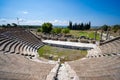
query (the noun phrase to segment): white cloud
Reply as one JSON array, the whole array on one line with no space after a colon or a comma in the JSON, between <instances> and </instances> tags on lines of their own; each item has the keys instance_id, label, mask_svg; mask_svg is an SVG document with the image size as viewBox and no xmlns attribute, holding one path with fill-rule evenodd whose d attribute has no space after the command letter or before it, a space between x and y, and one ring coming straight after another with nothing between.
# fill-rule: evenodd
<instances>
[{"instance_id":1,"label":"white cloud","mask_svg":"<svg viewBox=\"0 0 120 80\"><path fill-rule=\"evenodd\" d=\"M23 14L28 14L30 12L26 11L22 11Z\"/></svg>"},{"instance_id":2,"label":"white cloud","mask_svg":"<svg viewBox=\"0 0 120 80\"><path fill-rule=\"evenodd\" d=\"M27 20L23 19L21 19L21 18L17 20L20 22L25 22Z\"/></svg>"},{"instance_id":3,"label":"white cloud","mask_svg":"<svg viewBox=\"0 0 120 80\"><path fill-rule=\"evenodd\" d=\"M40 25L44 23L43 21L39 20L26 20L28 21L24 22L24 24L33 25Z\"/></svg>"},{"instance_id":4,"label":"white cloud","mask_svg":"<svg viewBox=\"0 0 120 80\"><path fill-rule=\"evenodd\" d=\"M52 23L54 25L68 25L68 21L62 20L64 21L60 20L54 20L49 22Z\"/></svg>"}]
</instances>

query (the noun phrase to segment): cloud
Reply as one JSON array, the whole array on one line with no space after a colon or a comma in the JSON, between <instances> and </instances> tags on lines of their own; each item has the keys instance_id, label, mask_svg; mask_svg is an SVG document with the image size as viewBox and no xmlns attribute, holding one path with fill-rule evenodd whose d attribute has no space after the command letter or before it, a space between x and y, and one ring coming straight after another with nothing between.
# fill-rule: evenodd
<instances>
[{"instance_id":1,"label":"cloud","mask_svg":"<svg viewBox=\"0 0 120 80\"><path fill-rule=\"evenodd\" d=\"M21 22L21 24L36 25L41 25L46 22L49 22L53 24L54 25L68 25L68 21L62 20L64 21L60 20L53 20L49 21L45 20L28 20L25 22Z\"/></svg>"},{"instance_id":2,"label":"cloud","mask_svg":"<svg viewBox=\"0 0 120 80\"><path fill-rule=\"evenodd\" d=\"M19 23L25 22L27 20L19 18L18 17L18 21L16 18L12 19L7 19L9 18L3 19L5 18L0 18L0 25L4 24L8 24L9 22L9 24L14 23L18 23L19 20Z\"/></svg>"},{"instance_id":3,"label":"cloud","mask_svg":"<svg viewBox=\"0 0 120 80\"><path fill-rule=\"evenodd\" d=\"M41 25L45 22L49 22L53 24L54 25L68 25L68 21L62 20L56 20L58 19L49 21L45 20L30 20L19 18L18 17L18 22L16 18L12 19L6 19L0 18L0 24L4 24L11 23L9 24L14 23L18 23L19 20L19 24L22 25Z\"/></svg>"},{"instance_id":4,"label":"cloud","mask_svg":"<svg viewBox=\"0 0 120 80\"><path fill-rule=\"evenodd\" d=\"M28 14L30 12L26 11L22 11L22 14Z\"/></svg>"},{"instance_id":5,"label":"cloud","mask_svg":"<svg viewBox=\"0 0 120 80\"><path fill-rule=\"evenodd\" d=\"M44 21L38 20L26 20L28 21L24 22L24 24L33 25L40 25L44 23Z\"/></svg>"},{"instance_id":6,"label":"cloud","mask_svg":"<svg viewBox=\"0 0 120 80\"><path fill-rule=\"evenodd\" d=\"M6 22L6 19L2 18L0 18L0 22Z\"/></svg>"},{"instance_id":7,"label":"cloud","mask_svg":"<svg viewBox=\"0 0 120 80\"><path fill-rule=\"evenodd\" d=\"M11 24L12 23L16 23L16 20L12 19L7 19L1 18L0 21L0 25L10 23Z\"/></svg>"},{"instance_id":8,"label":"cloud","mask_svg":"<svg viewBox=\"0 0 120 80\"><path fill-rule=\"evenodd\" d=\"M26 20L24 19L19 18L18 21L21 22L26 22Z\"/></svg>"},{"instance_id":9,"label":"cloud","mask_svg":"<svg viewBox=\"0 0 120 80\"><path fill-rule=\"evenodd\" d=\"M54 25L68 25L68 21L62 20L54 20L49 22L52 23Z\"/></svg>"}]
</instances>

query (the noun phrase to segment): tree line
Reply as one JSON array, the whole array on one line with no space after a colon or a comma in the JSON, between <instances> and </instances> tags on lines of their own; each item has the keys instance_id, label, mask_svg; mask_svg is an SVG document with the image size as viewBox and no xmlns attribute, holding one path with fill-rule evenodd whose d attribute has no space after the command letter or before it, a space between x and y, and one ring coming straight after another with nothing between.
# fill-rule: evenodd
<instances>
[{"instance_id":1,"label":"tree line","mask_svg":"<svg viewBox=\"0 0 120 80\"><path fill-rule=\"evenodd\" d=\"M52 23L46 22L48 23L43 23L41 27L37 29L37 32L48 33L57 34L62 33L66 34L69 33L70 30L67 28L53 28L53 27Z\"/></svg>"},{"instance_id":2,"label":"tree line","mask_svg":"<svg viewBox=\"0 0 120 80\"><path fill-rule=\"evenodd\" d=\"M83 23L76 24L78 23L72 24L72 21L69 21L69 25L68 28L72 30L89 30L91 27L91 22L85 23L81 22Z\"/></svg>"},{"instance_id":3,"label":"tree line","mask_svg":"<svg viewBox=\"0 0 120 80\"><path fill-rule=\"evenodd\" d=\"M115 25L110 26L105 24L105 25L102 26L98 29L103 29L101 30L105 31L112 30L115 34L119 29L120 31L120 25L117 24Z\"/></svg>"},{"instance_id":4,"label":"tree line","mask_svg":"<svg viewBox=\"0 0 120 80\"><path fill-rule=\"evenodd\" d=\"M39 25L18 25L15 23L13 23L9 24L9 23L5 25L3 24L4 25L0 25L0 27L5 28L13 28L17 27L26 28L39 28L41 26Z\"/></svg>"}]
</instances>

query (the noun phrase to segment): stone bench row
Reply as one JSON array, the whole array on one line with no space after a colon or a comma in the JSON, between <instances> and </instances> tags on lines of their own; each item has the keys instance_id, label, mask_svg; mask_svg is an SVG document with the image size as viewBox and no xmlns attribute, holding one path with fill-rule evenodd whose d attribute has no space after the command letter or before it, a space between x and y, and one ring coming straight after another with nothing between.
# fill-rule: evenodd
<instances>
[{"instance_id":1,"label":"stone bench row","mask_svg":"<svg viewBox=\"0 0 120 80\"><path fill-rule=\"evenodd\" d=\"M120 55L120 37L117 37L117 39L115 39L109 42L102 45L98 46L97 47L93 49L88 51L87 57L92 58L92 57L96 57L109 56L116 55Z\"/></svg>"},{"instance_id":2,"label":"stone bench row","mask_svg":"<svg viewBox=\"0 0 120 80\"><path fill-rule=\"evenodd\" d=\"M78 75L80 80L87 80L85 79L90 80L115 80L113 79L118 80L120 79L119 73L120 75L120 58L119 58L120 56L111 56L109 57L105 57L93 58L89 59L87 58L82 60L72 61L74 62L69 62L69 64L72 68L72 69L76 71L77 75Z\"/></svg>"},{"instance_id":3,"label":"stone bench row","mask_svg":"<svg viewBox=\"0 0 120 80\"><path fill-rule=\"evenodd\" d=\"M26 55L26 56L29 55L34 55L34 57L37 53L37 50L40 46L41 48L41 46L29 43L25 42L22 42L18 40L15 40L4 37L3 37L1 38L0 39L0 46L1 44L0 50L3 51L5 52L3 53L7 53L7 52L19 54Z\"/></svg>"}]
</instances>

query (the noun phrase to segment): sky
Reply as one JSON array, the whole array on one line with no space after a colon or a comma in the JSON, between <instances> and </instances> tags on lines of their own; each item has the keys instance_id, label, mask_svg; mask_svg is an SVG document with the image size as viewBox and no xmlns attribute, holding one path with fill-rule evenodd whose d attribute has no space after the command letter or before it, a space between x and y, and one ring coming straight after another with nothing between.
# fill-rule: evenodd
<instances>
[{"instance_id":1,"label":"sky","mask_svg":"<svg viewBox=\"0 0 120 80\"><path fill-rule=\"evenodd\" d=\"M105 24L110 25L120 24L120 0L0 0L0 25L10 23L17 23L17 25L19 20L19 24L24 25L40 25L44 23L45 22L49 22L53 24L54 25L68 25L70 20L71 21L74 23L82 23L80 22L86 23L90 21L93 27L94 26L101 26Z\"/></svg>"}]
</instances>

